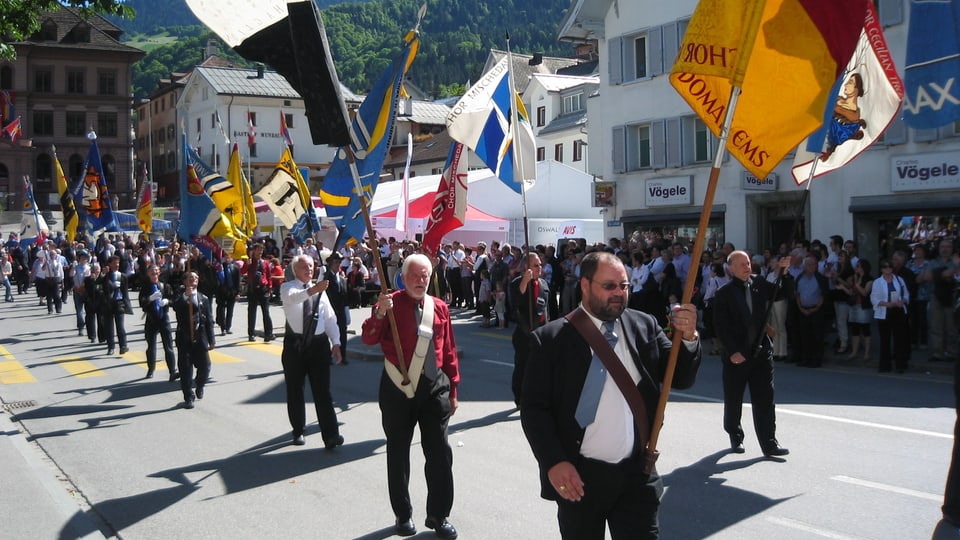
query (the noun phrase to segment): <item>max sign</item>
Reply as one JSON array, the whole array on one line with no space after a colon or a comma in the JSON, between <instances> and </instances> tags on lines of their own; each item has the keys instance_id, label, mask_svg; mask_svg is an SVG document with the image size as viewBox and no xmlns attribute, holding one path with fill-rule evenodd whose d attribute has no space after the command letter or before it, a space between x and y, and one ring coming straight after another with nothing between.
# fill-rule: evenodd
<instances>
[{"instance_id":1,"label":"max sign","mask_svg":"<svg viewBox=\"0 0 960 540\"><path fill-rule=\"evenodd\" d=\"M688 176L682 176L680 177L672 177L649 179L646 181L644 194L645 200L646 207L689 205L692 204L692 177Z\"/></svg>"}]
</instances>

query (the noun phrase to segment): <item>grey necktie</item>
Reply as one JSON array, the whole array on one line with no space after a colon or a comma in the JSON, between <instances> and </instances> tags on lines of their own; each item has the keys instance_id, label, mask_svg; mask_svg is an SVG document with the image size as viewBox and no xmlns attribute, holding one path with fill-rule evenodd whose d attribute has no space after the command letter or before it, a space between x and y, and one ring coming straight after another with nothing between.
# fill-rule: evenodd
<instances>
[{"instance_id":1,"label":"grey necktie","mask_svg":"<svg viewBox=\"0 0 960 540\"><path fill-rule=\"evenodd\" d=\"M599 403L603 387L605 383L607 371L598 355L594 352L586 379L584 383L575 413L575 417L580 427L585 428L594 421ZM616 348L618 337L614 331L616 321L606 321L601 324L604 331L604 337L612 348Z\"/></svg>"},{"instance_id":2,"label":"grey necktie","mask_svg":"<svg viewBox=\"0 0 960 540\"><path fill-rule=\"evenodd\" d=\"M748 280L744 282L745 294L745 298L748 310L752 315L752 308L753 310L752 301L751 286L751 282L748 278Z\"/></svg>"},{"instance_id":3,"label":"grey necktie","mask_svg":"<svg viewBox=\"0 0 960 540\"><path fill-rule=\"evenodd\" d=\"M312 305L311 298L309 297L302 303L302 321L301 334L305 334L309 329L309 325L310 319L312 315ZM306 289L310 288L311 284L307 281L304 285Z\"/></svg>"},{"instance_id":4,"label":"grey necktie","mask_svg":"<svg viewBox=\"0 0 960 540\"><path fill-rule=\"evenodd\" d=\"M432 341L432 338L430 345L424 357L424 374L430 381L434 381L438 374L436 357ZM415 319L417 324L418 332L419 334L419 328L422 322L423 314L423 307L420 301L415 304Z\"/></svg>"}]
</instances>

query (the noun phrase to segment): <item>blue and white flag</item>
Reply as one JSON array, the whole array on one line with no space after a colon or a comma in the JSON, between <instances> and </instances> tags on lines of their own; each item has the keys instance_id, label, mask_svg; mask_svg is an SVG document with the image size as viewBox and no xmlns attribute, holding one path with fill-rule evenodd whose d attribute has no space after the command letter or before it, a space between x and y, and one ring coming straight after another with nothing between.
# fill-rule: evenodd
<instances>
[{"instance_id":1,"label":"blue and white flag","mask_svg":"<svg viewBox=\"0 0 960 540\"><path fill-rule=\"evenodd\" d=\"M527 113L519 96L511 90L508 57L505 57L481 78L455 105L446 120L448 131L453 139L462 143L475 152L491 171L515 192L520 193L521 185L530 186L536 179L536 143ZM518 125L513 129L512 118L517 118ZM516 106L516 115L512 109Z\"/></svg>"},{"instance_id":2,"label":"blue and white flag","mask_svg":"<svg viewBox=\"0 0 960 540\"><path fill-rule=\"evenodd\" d=\"M960 120L960 83L957 79L960 74L960 3L955 0L911 0L906 56L905 79L906 95L902 111L903 120L910 127L916 129L931 129Z\"/></svg>"}]
</instances>

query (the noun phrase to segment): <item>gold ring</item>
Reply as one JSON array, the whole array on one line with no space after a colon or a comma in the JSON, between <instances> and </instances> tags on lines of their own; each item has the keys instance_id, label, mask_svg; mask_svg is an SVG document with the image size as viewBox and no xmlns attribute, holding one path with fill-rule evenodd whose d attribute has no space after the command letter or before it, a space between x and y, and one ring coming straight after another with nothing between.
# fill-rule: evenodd
<instances>
[{"instance_id":1,"label":"gold ring","mask_svg":"<svg viewBox=\"0 0 960 540\"><path fill-rule=\"evenodd\" d=\"M564 486L560 486L559 488L560 490L564 490L567 488Z\"/></svg>"}]
</instances>

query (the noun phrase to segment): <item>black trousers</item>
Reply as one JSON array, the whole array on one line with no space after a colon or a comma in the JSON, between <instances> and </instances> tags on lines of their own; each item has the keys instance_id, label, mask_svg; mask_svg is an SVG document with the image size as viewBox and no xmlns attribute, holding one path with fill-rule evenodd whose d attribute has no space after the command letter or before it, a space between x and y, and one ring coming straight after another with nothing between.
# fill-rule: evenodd
<instances>
[{"instance_id":1,"label":"black trousers","mask_svg":"<svg viewBox=\"0 0 960 540\"><path fill-rule=\"evenodd\" d=\"M410 463L409 454L414 430L419 424L421 439L421 445L425 460L425 476L428 493L426 504L427 516L442 519L448 516L452 507L454 488L452 468L453 456L447 437L447 428L451 413L449 394L450 390L449 378L441 371L433 383L422 374L414 397L410 399L396 387L384 371L381 378L379 393L379 401L382 417L382 424L387 442L387 470L389 494L392 508L397 518L404 520L412 517L412 508L408 488L410 473Z\"/></svg>"},{"instance_id":2,"label":"black trousers","mask_svg":"<svg viewBox=\"0 0 960 540\"><path fill-rule=\"evenodd\" d=\"M248 304L248 336L255 336L255 331L257 308L261 310L264 326L264 337L273 337L273 325L269 310L269 299L267 293L263 291L257 292L251 291L247 298Z\"/></svg>"},{"instance_id":3,"label":"black trousers","mask_svg":"<svg viewBox=\"0 0 960 540\"><path fill-rule=\"evenodd\" d=\"M657 539L659 535L658 511L663 490L662 481L655 469L650 476L643 473L643 458L629 458L617 464L613 464L581 457L576 468L584 483L584 497L578 502L571 502L564 499L558 499L558 519L561 536L564 540L603 540L605 536L605 525L609 527L612 540Z\"/></svg>"},{"instance_id":4,"label":"black trousers","mask_svg":"<svg viewBox=\"0 0 960 540\"><path fill-rule=\"evenodd\" d=\"M48 312L52 312L55 307L57 313L61 313L62 309L62 297L61 295L62 283L54 281L51 279L46 282L45 294Z\"/></svg>"},{"instance_id":5,"label":"black trousers","mask_svg":"<svg viewBox=\"0 0 960 540\"><path fill-rule=\"evenodd\" d=\"M950 465L948 471L942 508L943 517L955 525L960 524L960 359L954 362L954 391L956 418L954 430L955 436Z\"/></svg>"},{"instance_id":6,"label":"black trousers","mask_svg":"<svg viewBox=\"0 0 960 540\"><path fill-rule=\"evenodd\" d=\"M115 342L119 342L119 348L127 348L127 337L125 327L125 312L122 306L118 305L107 309L103 314L103 320L106 340L108 345L108 349L114 349Z\"/></svg>"},{"instance_id":7,"label":"black trousers","mask_svg":"<svg viewBox=\"0 0 960 540\"><path fill-rule=\"evenodd\" d=\"M193 387L195 381L197 389L203 389L209 378L211 364L207 347L202 339L191 343L189 335L184 335L178 332L177 338L178 360L178 366L180 374L180 384L185 402L194 398ZM196 369L196 377L194 377L194 369Z\"/></svg>"},{"instance_id":8,"label":"black trousers","mask_svg":"<svg viewBox=\"0 0 960 540\"><path fill-rule=\"evenodd\" d=\"M236 300L236 296L232 295L221 295L216 297L216 323L220 326L222 330L227 331L231 330Z\"/></svg>"},{"instance_id":9,"label":"black trousers","mask_svg":"<svg viewBox=\"0 0 960 540\"><path fill-rule=\"evenodd\" d=\"M460 271L459 267L446 269L446 277L451 293L451 303L453 307L462 307L465 299Z\"/></svg>"},{"instance_id":10,"label":"black trousers","mask_svg":"<svg viewBox=\"0 0 960 540\"><path fill-rule=\"evenodd\" d=\"M809 314L797 313L797 340L793 342L798 352L798 362L805 365L820 366L823 358L825 327L825 315L823 307Z\"/></svg>"},{"instance_id":11,"label":"black trousers","mask_svg":"<svg viewBox=\"0 0 960 540\"><path fill-rule=\"evenodd\" d=\"M529 347L530 335L522 330L519 323L514 330L512 337L512 342L514 350L514 368L512 376L512 389L515 403L519 405L523 383L526 362L529 355Z\"/></svg>"},{"instance_id":12,"label":"black trousers","mask_svg":"<svg viewBox=\"0 0 960 540\"><path fill-rule=\"evenodd\" d=\"M771 356L766 355L760 358L755 358L738 365L732 364L727 357L723 359L722 376L724 395L724 413L723 422L724 430L733 438L742 442L744 438L741 422L744 391L749 387L753 414L754 427L761 447L766 448L774 444L776 427L774 396L774 384L773 361Z\"/></svg>"},{"instance_id":13,"label":"black trousers","mask_svg":"<svg viewBox=\"0 0 960 540\"><path fill-rule=\"evenodd\" d=\"M158 320L152 318L148 316L144 322L144 338L147 344L146 353L146 358L148 370L151 374L155 369L156 363L156 337L159 334L163 348L167 367L171 374L175 373L177 369L176 362L176 356L174 350L172 333L169 321L166 316Z\"/></svg>"},{"instance_id":14,"label":"black trousers","mask_svg":"<svg viewBox=\"0 0 960 540\"><path fill-rule=\"evenodd\" d=\"M883 371L890 371L892 362L897 370L906 370L909 362L911 349L909 324L905 313L899 308L886 308L886 318L877 321L880 343L879 369Z\"/></svg>"},{"instance_id":15,"label":"black trousers","mask_svg":"<svg viewBox=\"0 0 960 540\"><path fill-rule=\"evenodd\" d=\"M334 439L339 435L339 428L330 391L330 371L331 349L329 340L325 335L315 336L305 350L301 350L301 336L290 332L285 333L281 358L285 379L287 412L294 436L303 435L305 425L305 381L309 380L319 425L324 442Z\"/></svg>"}]
</instances>

